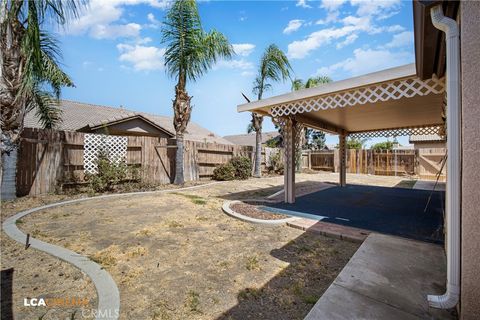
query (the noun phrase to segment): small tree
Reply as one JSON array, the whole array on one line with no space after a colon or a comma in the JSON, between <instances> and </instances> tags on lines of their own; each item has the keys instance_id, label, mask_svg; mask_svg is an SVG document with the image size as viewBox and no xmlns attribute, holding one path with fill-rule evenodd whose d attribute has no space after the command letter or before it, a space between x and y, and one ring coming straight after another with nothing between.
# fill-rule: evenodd
<instances>
[{"instance_id":1,"label":"small tree","mask_svg":"<svg viewBox=\"0 0 480 320\"><path fill-rule=\"evenodd\" d=\"M346 141L346 148L349 149L362 149L367 141L369 139L362 139L348 138ZM338 148L340 147L338 143L336 147Z\"/></svg>"},{"instance_id":2,"label":"small tree","mask_svg":"<svg viewBox=\"0 0 480 320\"><path fill-rule=\"evenodd\" d=\"M307 129L304 129L305 139L305 143L303 147L304 149L315 150L321 150L325 148L325 141L326 143L325 133L321 131L309 128L305 128Z\"/></svg>"},{"instance_id":3,"label":"small tree","mask_svg":"<svg viewBox=\"0 0 480 320\"><path fill-rule=\"evenodd\" d=\"M392 150L394 145L394 142L390 141L383 141L385 142L381 142L374 144L371 148L372 150L379 151L383 151Z\"/></svg>"}]
</instances>

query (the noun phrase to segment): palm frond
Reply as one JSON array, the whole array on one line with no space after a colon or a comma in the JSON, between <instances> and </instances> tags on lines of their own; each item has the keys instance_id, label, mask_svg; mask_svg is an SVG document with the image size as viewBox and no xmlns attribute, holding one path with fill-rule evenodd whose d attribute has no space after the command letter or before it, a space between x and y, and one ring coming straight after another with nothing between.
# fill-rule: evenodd
<instances>
[{"instance_id":1,"label":"palm frond","mask_svg":"<svg viewBox=\"0 0 480 320\"><path fill-rule=\"evenodd\" d=\"M59 101L48 92L40 90L36 90L33 95L34 98L31 102L29 109L34 109L39 120L43 127L44 128L51 129L55 127L61 120L61 116L62 112L59 106Z\"/></svg>"},{"instance_id":2,"label":"palm frond","mask_svg":"<svg viewBox=\"0 0 480 320\"><path fill-rule=\"evenodd\" d=\"M205 33L202 28L197 6L195 0L179 0L174 2L171 8L167 14L162 29L162 43L166 44L167 49L164 56L165 60L165 65L170 76L178 79L184 85L188 79L194 81L206 73L219 58L230 58L234 53L233 48L224 35L215 30Z\"/></svg>"},{"instance_id":3,"label":"palm frond","mask_svg":"<svg viewBox=\"0 0 480 320\"><path fill-rule=\"evenodd\" d=\"M309 78L305 84L305 88L311 88L324 84L332 82L332 80L330 77L326 76L319 76L315 77Z\"/></svg>"},{"instance_id":4,"label":"palm frond","mask_svg":"<svg viewBox=\"0 0 480 320\"><path fill-rule=\"evenodd\" d=\"M254 83L254 93L258 95L258 101L263 97L263 92L269 89L271 85L267 81L284 81L290 78L290 73L292 69L287 57L283 51L278 48L275 44L270 44L272 45L268 46L263 55L260 62L259 71L256 79Z\"/></svg>"},{"instance_id":5,"label":"palm frond","mask_svg":"<svg viewBox=\"0 0 480 320\"><path fill-rule=\"evenodd\" d=\"M295 79L292 81L291 90L293 91L297 91L304 88L305 86L305 85L301 79Z\"/></svg>"},{"instance_id":6,"label":"palm frond","mask_svg":"<svg viewBox=\"0 0 480 320\"><path fill-rule=\"evenodd\" d=\"M62 87L75 85L67 74L63 72L58 62L61 58L60 49L54 37L43 29L46 22L52 22L57 25L64 25L71 17L78 17L79 9L85 5L86 0L24 0L16 1L0 0L5 1L2 5L8 12L1 28L8 27L15 32L15 39L18 39L20 55L19 69L17 73L20 87L16 92L14 102L20 110L24 109L28 111L35 109L41 121L45 127L53 127L60 119L60 114L57 107ZM17 123L23 123L23 119L18 119ZM25 112L20 112L22 118Z\"/></svg>"}]
</instances>

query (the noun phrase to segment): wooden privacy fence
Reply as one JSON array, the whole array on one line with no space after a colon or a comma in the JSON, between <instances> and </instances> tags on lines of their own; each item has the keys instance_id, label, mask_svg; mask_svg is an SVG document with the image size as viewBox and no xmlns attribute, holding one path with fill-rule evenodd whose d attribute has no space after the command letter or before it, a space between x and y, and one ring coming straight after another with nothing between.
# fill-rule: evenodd
<instances>
[{"instance_id":1,"label":"wooden privacy fence","mask_svg":"<svg viewBox=\"0 0 480 320\"><path fill-rule=\"evenodd\" d=\"M84 183L84 155L85 133L38 129L24 129L17 157L17 172L16 177L17 195L35 195L53 192L61 185ZM140 175L145 182L159 184L166 184L173 182L175 171L175 157L176 145L175 140L166 138L143 136L127 136L127 144L126 161L127 165L139 168ZM215 167L225 163L235 156L246 156L252 159L252 148L243 146L215 144L190 141L185 141L184 167L186 180L210 179Z\"/></svg>"},{"instance_id":2,"label":"wooden privacy fence","mask_svg":"<svg viewBox=\"0 0 480 320\"><path fill-rule=\"evenodd\" d=\"M411 175L416 175L423 179L435 179L441 167L441 160L445 154L445 149L442 148L438 149L400 150L385 151L365 150L347 150L347 173L369 174L376 175L396 175L400 176ZM320 151L304 151L302 155L302 160L303 168L308 168L314 170L339 172L339 150L322 150ZM445 168L440 178L441 180L445 180Z\"/></svg>"},{"instance_id":3,"label":"wooden privacy fence","mask_svg":"<svg viewBox=\"0 0 480 320\"><path fill-rule=\"evenodd\" d=\"M37 129L24 129L17 157L17 166L16 181L17 195L35 195L53 192L61 185L85 183L84 174L85 169L84 165L85 133ZM378 152L371 150L347 150L347 172L380 175L416 175L423 179L434 179L439 170L446 149L422 149L418 150L402 150ZM137 167L144 182L156 184L166 184L173 182L175 171L175 159L176 143L174 139L144 136L127 136L126 163L130 166ZM246 156L253 160L254 152L252 146L225 145L190 141L185 141L184 168L186 181L210 179L215 167L225 163L235 156ZM304 151L302 155L302 167L315 170L339 172L338 150L332 151ZM265 171L270 164L268 159L280 151L281 155L281 149L262 148L262 166ZM445 180L445 168L440 179Z\"/></svg>"}]
</instances>

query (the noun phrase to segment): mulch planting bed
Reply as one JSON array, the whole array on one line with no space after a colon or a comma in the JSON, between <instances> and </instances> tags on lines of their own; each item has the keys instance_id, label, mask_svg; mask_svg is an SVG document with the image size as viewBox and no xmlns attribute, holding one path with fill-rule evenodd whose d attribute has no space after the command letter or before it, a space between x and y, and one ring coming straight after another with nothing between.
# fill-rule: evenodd
<instances>
[{"instance_id":1,"label":"mulch planting bed","mask_svg":"<svg viewBox=\"0 0 480 320\"><path fill-rule=\"evenodd\" d=\"M286 215L280 214L276 214L259 209L257 206L251 204L241 203L235 203L230 206L232 210L240 214L253 218L264 220L278 220L288 218L288 216Z\"/></svg>"}]
</instances>

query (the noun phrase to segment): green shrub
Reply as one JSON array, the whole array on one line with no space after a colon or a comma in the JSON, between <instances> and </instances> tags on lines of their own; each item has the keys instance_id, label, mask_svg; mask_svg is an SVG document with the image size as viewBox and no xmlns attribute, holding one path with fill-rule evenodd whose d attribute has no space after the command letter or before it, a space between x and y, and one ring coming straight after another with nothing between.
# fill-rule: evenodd
<instances>
[{"instance_id":1,"label":"green shrub","mask_svg":"<svg viewBox=\"0 0 480 320\"><path fill-rule=\"evenodd\" d=\"M122 161L120 161L117 163L111 161L108 156L105 152L99 152L96 162L97 168L97 174L88 174L86 178L89 183L89 187L96 192L103 192L112 190L114 186L118 184L127 178L128 170L127 164Z\"/></svg>"},{"instance_id":2,"label":"green shrub","mask_svg":"<svg viewBox=\"0 0 480 320\"><path fill-rule=\"evenodd\" d=\"M235 177L236 179L240 179L242 180L247 179L251 176L252 170L252 165L251 160L247 157L235 157L230 160L230 164L234 167L235 171Z\"/></svg>"},{"instance_id":3,"label":"green shrub","mask_svg":"<svg viewBox=\"0 0 480 320\"><path fill-rule=\"evenodd\" d=\"M225 164L224 164L214 169L212 178L215 180L224 181L234 180L235 178L235 169L231 163L230 162Z\"/></svg>"},{"instance_id":4,"label":"green shrub","mask_svg":"<svg viewBox=\"0 0 480 320\"><path fill-rule=\"evenodd\" d=\"M275 172L275 173L279 174L283 174L284 168L284 164L282 156L280 151L276 152L276 153L271 155L269 161L269 168L268 166L269 171Z\"/></svg>"},{"instance_id":5,"label":"green shrub","mask_svg":"<svg viewBox=\"0 0 480 320\"><path fill-rule=\"evenodd\" d=\"M390 141L383 141L385 142L380 142L375 144L372 146L371 147L372 150L379 151L388 151L392 150L394 146L394 142Z\"/></svg>"}]
</instances>

